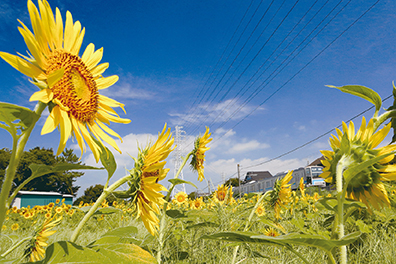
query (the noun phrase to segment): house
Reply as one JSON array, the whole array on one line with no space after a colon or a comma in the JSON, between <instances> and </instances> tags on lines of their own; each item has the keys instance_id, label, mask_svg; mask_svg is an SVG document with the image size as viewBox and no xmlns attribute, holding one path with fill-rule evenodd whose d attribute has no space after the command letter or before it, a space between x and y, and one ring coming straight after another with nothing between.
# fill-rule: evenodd
<instances>
[{"instance_id":1,"label":"house","mask_svg":"<svg viewBox=\"0 0 396 264\"><path fill-rule=\"evenodd\" d=\"M19 191L12 203L10 207L15 207L19 208L26 207L30 206L31 208L37 205L47 205L52 202L56 204L56 200L60 200L65 199L64 202L67 206L68 204L72 205L73 201L73 195L67 194L62 194L55 192L28 191Z\"/></svg>"}]
</instances>

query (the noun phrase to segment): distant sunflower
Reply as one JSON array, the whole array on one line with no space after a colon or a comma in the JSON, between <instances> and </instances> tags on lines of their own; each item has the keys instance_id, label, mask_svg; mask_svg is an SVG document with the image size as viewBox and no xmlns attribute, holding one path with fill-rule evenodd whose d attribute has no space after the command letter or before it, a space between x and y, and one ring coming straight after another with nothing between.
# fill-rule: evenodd
<instances>
[{"instance_id":1,"label":"distant sunflower","mask_svg":"<svg viewBox=\"0 0 396 264\"><path fill-rule=\"evenodd\" d=\"M76 138L82 154L86 149L85 140L94 154L97 162L102 148L94 141L93 136L100 142L104 141L120 151L115 141L108 134L117 137L121 140L120 136L105 125L111 122L122 123L129 123L130 119L122 119L111 107L120 107L125 111L122 104L105 96L99 94L98 90L105 89L112 85L118 80L118 76L102 77L102 73L109 67L108 63L98 64L102 58L103 48L96 51L93 43L89 44L80 58L79 54L86 28L81 29L79 20L74 23L70 12L66 13L65 27L59 10L57 7L55 17L48 2L44 0L38 0L38 10L32 1L28 0L28 9L33 29L33 33L20 21L21 26L19 30L23 37L29 51L29 57L20 54L21 57L0 51L0 57L20 72L32 78L34 83L42 89L31 96L30 101L39 101L48 104L51 112L42 129L41 134L49 133L59 126L61 137L57 152L58 156L64 149L68 138L72 135Z\"/></svg>"},{"instance_id":2,"label":"distant sunflower","mask_svg":"<svg viewBox=\"0 0 396 264\"><path fill-rule=\"evenodd\" d=\"M345 169L352 165L358 164L380 156L386 154L390 154L396 150L396 145L389 145L375 149L385 138L389 132L391 127L391 122L376 132L374 126L374 122L371 118L367 125L363 116L361 125L356 134L354 124L351 120L349 127L343 122L343 131L336 129L338 138L333 135L330 139L330 145L333 151L325 150L320 151L326 159L321 161L325 167L321 176L327 182L336 184L336 168L339 161L343 158L344 160ZM390 165L389 163L395 156L391 155L368 167L353 177L346 188L346 195L350 198L365 203L370 209L369 204L378 209L383 206L389 206L390 202L383 181L392 181L396 180L396 165ZM349 148L341 147L341 140L348 141Z\"/></svg>"},{"instance_id":3,"label":"distant sunflower","mask_svg":"<svg viewBox=\"0 0 396 264\"><path fill-rule=\"evenodd\" d=\"M211 134L208 127L206 127L206 131L204 135L197 138L195 141L192 159L190 164L193 170L198 172L198 180L201 181L204 179L204 164L203 166L205 159L205 152L211 148L205 146L208 144L211 140L212 142L212 138L210 138Z\"/></svg>"},{"instance_id":4,"label":"distant sunflower","mask_svg":"<svg viewBox=\"0 0 396 264\"><path fill-rule=\"evenodd\" d=\"M214 193L214 198L216 202L222 203L226 202L227 204L231 201L233 194L232 190L232 186L229 187L224 185L220 185Z\"/></svg>"},{"instance_id":5,"label":"distant sunflower","mask_svg":"<svg viewBox=\"0 0 396 264\"><path fill-rule=\"evenodd\" d=\"M46 251L43 249L49 245L45 242L47 241L49 236L53 235L56 231L51 229L58 225L61 221L63 217L60 217L54 220L52 219L54 218L48 219L46 220L41 227L35 234L32 239L30 244L26 250L25 252L26 256L29 256L30 262L33 262L41 260L44 256Z\"/></svg>"},{"instance_id":6,"label":"distant sunflower","mask_svg":"<svg viewBox=\"0 0 396 264\"><path fill-rule=\"evenodd\" d=\"M255 214L259 217L260 217L264 215L265 215L265 210L264 206L260 204L257 208L256 207Z\"/></svg>"},{"instance_id":7,"label":"distant sunflower","mask_svg":"<svg viewBox=\"0 0 396 264\"><path fill-rule=\"evenodd\" d=\"M188 197L188 196L185 192L182 191L178 192L175 196L175 198L176 204L180 205L185 203L187 201Z\"/></svg>"},{"instance_id":8,"label":"distant sunflower","mask_svg":"<svg viewBox=\"0 0 396 264\"><path fill-rule=\"evenodd\" d=\"M18 223L14 223L11 227L11 230L15 231L18 230L19 226L19 224Z\"/></svg>"},{"instance_id":9,"label":"distant sunflower","mask_svg":"<svg viewBox=\"0 0 396 264\"><path fill-rule=\"evenodd\" d=\"M140 151L135 168L138 172L140 177L137 184L137 192L135 198L137 209L137 216L141 218L146 228L152 235L156 234L159 227L159 221L156 215L160 213L159 206L162 206L165 202L161 191L168 191L165 187L158 183L159 181L164 179L170 169L164 169L166 162L165 160L173 149L172 147L174 140L170 132L170 128L166 129L166 123L163 130L159 135L157 140L152 146Z\"/></svg>"},{"instance_id":10,"label":"distant sunflower","mask_svg":"<svg viewBox=\"0 0 396 264\"><path fill-rule=\"evenodd\" d=\"M264 235L274 237L276 237L280 235L278 231L275 229L271 227L267 228L266 228L264 232Z\"/></svg>"},{"instance_id":11,"label":"distant sunflower","mask_svg":"<svg viewBox=\"0 0 396 264\"><path fill-rule=\"evenodd\" d=\"M282 179L278 179L275 183L274 188L271 192L270 197L270 205L274 208L275 216L278 220L280 217L280 212L282 207L283 207L290 202L291 192L291 187L290 189L291 184L288 184L291 179L292 179L292 175L293 171L289 171Z\"/></svg>"},{"instance_id":12,"label":"distant sunflower","mask_svg":"<svg viewBox=\"0 0 396 264\"><path fill-rule=\"evenodd\" d=\"M191 206L190 206L192 209L199 210L204 207L205 203L203 202L203 198L201 197L197 198L195 200L191 201Z\"/></svg>"}]
</instances>

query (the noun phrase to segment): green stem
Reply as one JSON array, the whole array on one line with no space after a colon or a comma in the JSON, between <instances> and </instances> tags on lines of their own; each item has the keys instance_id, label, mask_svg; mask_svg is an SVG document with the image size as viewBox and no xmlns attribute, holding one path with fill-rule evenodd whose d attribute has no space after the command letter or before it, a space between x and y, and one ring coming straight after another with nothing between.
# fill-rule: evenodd
<instances>
[{"instance_id":1,"label":"green stem","mask_svg":"<svg viewBox=\"0 0 396 264\"><path fill-rule=\"evenodd\" d=\"M343 174L344 166L343 162L344 160L344 156L343 156L338 163L336 169L336 181L337 199L338 203L337 208L337 217L338 225L337 227L338 239L340 239L344 237L344 208L345 194L343 190ZM346 246L341 246L340 249L340 263L342 264L346 264L347 262L347 250Z\"/></svg>"},{"instance_id":2,"label":"green stem","mask_svg":"<svg viewBox=\"0 0 396 264\"><path fill-rule=\"evenodd\" d=\"M118 180L109 187L105 189L104 189L102 193L93 206L92 206L88 212L80 222L76 229L74 231L70 239L71 242L75 242L77 239L80 232L84 226L85 224L89 219L95 212L97 209L105 199L105 198L119 187L125 183L129 180L133 180L131 175L128 175Z\"/></svg>"},{"instance_id":3,"label":"green stem","mask_svg":"<svg viewBox=\"0 0 396 264\"><path fill-rule=\"evenodd\" d=\"M248 227L249 226L252 219L254 215L256 210L264 198L268 196L270 192L266 192L266 193L261 195L261 196L258 200L251 212L247 221L245 225L244 231L247 231ZM239 245L234 248L233 255L232 264L234 264L236 260L238 249L239 251Z\"/></svg>"},{"instance_id":4,"label":"green stem","mask_svg":"<svg viewBox=\"0 0 396 264\"><path fill-rule=\"evenodd\" d=\"M31 239L34 237L27 237L19 241L5 252L0 256L3 258L6 256L19 246L26 241Z\"/></svg>"},{"instance_id":5,"label":"green stem","mask_svg":"<svg viewBox=\"0 0 396 264\"><path fill-rule=\"evenodd\" d=\"M166 219L166 214L167 208L170 198L170 196L175 186L173 183L172 183L165 198L165 202L161 211L161 217L159 229L159 234L158 239L159 245L158 243L157 258L157 263L161 263L162 252L164 244L164 242L165 230L167 226ZM193 156L193 151L191 151L184 159L174 178L174 180L178 178L182 170L186 164L189 159L192 154Z\"/></svg>"},{"instance_id":6,"label":"green stem","mask_svg":"<svg viewBox=\"0 0 396 264\"><path fill-rule=\"evenodd\" d=\"M39 102L36 106L34 110L37 116L32 122L30 126L26 129L20 137L15 134L13 137L13 144L11 156L10 161L7 168L5 172L5 176L1 187L0 198L0 226L2 226L5 219L7 208L10 206L7 202L10 192L12 188L12 185L19 162L24 150L25 146L34 127L36 123L39 119L43 111L47 105L43 103Z\"/></svg>"}]
</instances>

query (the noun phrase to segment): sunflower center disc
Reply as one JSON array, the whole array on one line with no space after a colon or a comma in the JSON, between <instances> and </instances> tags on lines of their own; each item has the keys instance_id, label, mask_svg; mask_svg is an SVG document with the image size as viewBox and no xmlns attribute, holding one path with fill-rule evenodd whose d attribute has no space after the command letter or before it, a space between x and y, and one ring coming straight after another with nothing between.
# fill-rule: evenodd
<instances>
[{"instance_id":1,"label":"sunflower center disc","mask_svg":"<svg viewBox=\"0 0 396 264\"><path fill-rule=\"evenodd\" d=\"M48 64L47 75L61 68L64 68L64 75L51 89L54 95L54 99L58 99L61 103L69 109L68 114L80 121L84 123L94 121L98 107L98 90L93 76L84 63L79 57L63 51L55 51L53 55L48 60Z\"/></svg>"}]
</instances>

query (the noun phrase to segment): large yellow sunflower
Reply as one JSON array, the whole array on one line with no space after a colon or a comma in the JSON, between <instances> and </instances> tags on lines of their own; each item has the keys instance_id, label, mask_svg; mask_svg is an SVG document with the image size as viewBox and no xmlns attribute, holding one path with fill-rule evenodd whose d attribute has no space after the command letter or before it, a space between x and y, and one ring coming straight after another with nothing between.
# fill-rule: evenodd
<instances>
[{"instance_id":1,"label":"large yellow sunflower","mask_svg":"<svg viewBox=\"0 0 396 264\"><path fill-rule=\"evenodd\" d=\"M64 25L59 9L57 7L55 17L48 2L44 0L38 0L38 9L32 2L28 0L28 9L33 29L33 33L20 21L21 26L19 30L23 37L29 51L29 56L20 55L20 57L0 51L0 57L20 72L33 79L33 83L42 89L31 96L30 101L40 101L49 105L51 112L42 129L41 134L51 133L58 125L61 136L57 156L62 152L70 135L75 137L81 149L82 154L86 149L85 140L95 156L97 162L102 148L93 140L93 136L100 142L105 141L119 151L116 142L108 134L121 139L118 134L105 125L111 122L122 123L130 123L129 119L120 118L111 107L121 107L124 111L123 104L98 93L99 90L107 88L112 85L118 80L118 76L102 77L103 72L109 67L108 63L98 64L102 58L103 48L96 50L94 44L89 44L80 58L79 53L85 32L78 20L74 23L70 12L66 12L66 20Z\"/></svg>"},{"instance_id":2,"label":"large yellow sunflower","mask_svg":"<svg viewBox=\"0 0 396 264\"><path fill-rule=\"evenodd\" d=\"M211 148L205 146L208 144L211 140L212 142L212 138L210 138L211 134L208 127L206 127L206 131L204 135L197 138L194 145L193 156L190 164L192 167L192 169L198 172L198 180L201 181L204 179L204 164L203 166L205 159L205 152Z\"/></svg>"},{"instance_id":3,"label":"large yellow sunflower","mask_svg":"<svg viewBox=\"0 0 396 264\"><path fill-rule=\"evenodd\" d=\"M328 182L336 184L336 167L341 158L344 160L345 170L349 167L392 152L396 151L396 145L389 145L375 149L385 138L389 132L391 127L391 122L376 132L373 119L370 120L367 125L363 116L361 125L356 134L354 124L351 120L349 127L343 122L343 131L336 129L338 138L333 135L330 139L330 145L333 151L325 150L320 151L326 159L321 161L325 167L321 176ZM363 202L369 207L369 203L378 210L381 207L390 205L387 192L382 181L392 181L396 180L396 165L390 165L389 163L394 157L394 155L390 155L374 164L368 167L348 181L350 183L346 187L346 194L349 198ZM345 146L341 147L341 141L346 142Z\"/></svg>"},{"instance_id":4,"label":"large yellow sunflower","mask_svg":"<svg viewBox=\"0 0 396 264\"><path fill-rule=\"evenodd\" d=\"M293 171L289 171L282 179L278 179L274 184L274 188L271 192L270 197L270 205L274 208L275 216L278 220L280 217L280 212L282 207L286 209L285 205L289 203L291 201L290 196L291 198L291 184L288 184L292 178L292 175Z\"/></svg>"},{"instance_id":5,"label":"large yellow sunflower","mask_svg":"<svg viewBox=\"0 0 396 264\"><path fill-rule=\"evenodd\" d=\"M178 205L181 205L187 202L188 200L188 196L185 192L181 191L179 192L175 195L175 200Z\"/></svg>"},{"instance_id":6,"label":"large yellow sunflower","mask_svg":"<svg viewBox=\"0 0 396 264\"><path fill-rule=\"evenodd\" d=\"M152 235L156 234L159 227L159 221L155 213L160 214L159 207L163 205L165 201L163 198L164 196L160 191L168 191L165 187L158 183L158 181L163 180L166 176L169 170L170 169L163 169L166 162L165 160L173 149L172 147L174 140L170 131L170 127L167 131L165 124L163 131L159 135L157 140L154 145L143 150L139 154L138 162L135 167L139 172L140 176L140 180L136 198L137 212L137 216L141 218L146 228Z\"/></svg>"}]
</instances>

